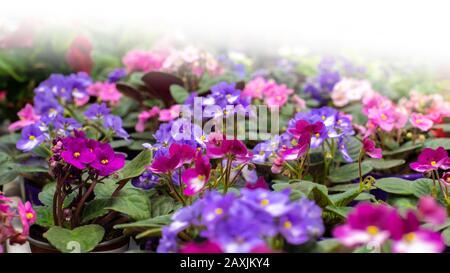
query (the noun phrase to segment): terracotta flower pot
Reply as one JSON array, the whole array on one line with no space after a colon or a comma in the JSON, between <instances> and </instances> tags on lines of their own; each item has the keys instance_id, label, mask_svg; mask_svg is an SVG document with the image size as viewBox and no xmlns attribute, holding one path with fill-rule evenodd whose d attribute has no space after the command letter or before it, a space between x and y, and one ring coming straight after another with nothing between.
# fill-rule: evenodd
<instances>
[{"instance_id":1,"label":"terracotta flower pot","mask_svg":"<svg viewBox=\"0 0 450 273\"><path fill-rule=\"evenodd\" d=\"M130 237L124 235L101 243L90 252L97 253L123 253L129 249ZM34 253L59 253L60 251L55 248L47 242L36 239L29 237L28 240L30 244L31 252Z\"/></svg>"}]
</instances>

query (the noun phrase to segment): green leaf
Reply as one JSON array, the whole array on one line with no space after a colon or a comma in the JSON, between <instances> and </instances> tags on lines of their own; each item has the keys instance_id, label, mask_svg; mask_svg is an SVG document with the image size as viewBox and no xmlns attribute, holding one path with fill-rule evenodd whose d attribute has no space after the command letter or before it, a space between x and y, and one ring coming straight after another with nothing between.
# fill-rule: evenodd
<instances>
[{"instance_id":1,"label":"green leaf","mask_svg":"<svg viewBox=\"0 0 450 273\"><path fill-rule=\"evenodd\" d=\"M359 170L358 163L351 163L353 164L348 164L335 169L330 172L332 175L329 176L330 181L334 183L341 183L350 181L359 178ZM370 165L370 164L363 162L362 165L362 174L363 176L367 174L373 170L373 169Z\"/></svg>"},{"instance_id":2,"label":"green leaf","mask_svg":"<svg viewBox=\"0 0 450 273\"><path fill-rule=\"evenodd\" d=\"M117 197L112 198L111 203L104 209L109 209L126 214L131 218L136 220L140 220L147 219L151 217L150 207L150 203L147 195L143 192L139 191L135 191L134 193L128 192L130 193L125 193L121 192Z\"/></svg>"},{"instance_id":3,"label":"green leaf","mask_svg":"<svg viewBox=\"0 0 450 273\"><path fill-rule=\"evenodd\" d=\"M33 166L19 165L14 169L19 173L46 173L48 172L48 168L41 166Z\"/></svg>"},{"instance_id":4,"label":"green leaf","mask_svg":"<svg viewBox=\"0 0 450 273\"><path fill-rule=\"evenodd\" d=\"M329 211L334 213L343 219L345 219L350 211L352 211L353 208L351 207L337 207L333 205L328 205L330 206L325 207L325 210Z\"/></svg>"},{"instance_id":5,"label":"green leaf","mask_svg":"<svg viewBox=\"0 0 450 273\"><path fill-rule=\"evenodd\" d=\"M111 201L111 199L99 198L97 198L88 203L85 207L82 217L83 221L81 222L85 223L91 220L104 215L107 214L108 210L106 208L110 205Z\"/></svg>"},{"instance_id":6,"label":"green leaf","mask_svg":"<svg viewBox=\"0 0 450 273\"><path fill-rule=\"evenodd\" d=\"M37 215L36 220L36 224L42 227L48 228L54 226L53 214L51 208L50 208L46 206L33 206L33 208L35 211Z\"/></svg>"},{"instance_id":7,"label":"green leaf","mask_svg":"<svg viewBox=\"0 0 450 273\"><path fill-rule=\"evenodd\" d=\"M404 195L408 195L413 194L412 187L412 183L415 183L414 182L407 180L398 178L394 178L393 177L389 178L383 178L375 181L375 187L376 187L386 192L395 194Z\"/></svg>"},{"instance_id":8,"label":"green leaf","mask_svg":"<svg viewBox=\"0 0 450 273\"><path fill-rule=\"evenodd\" d=\"M115 226L113 227L117 229L130 228L152 228L159 227L167 225L171 222L171 215L161 215L148 219L139 221L131 223L121 224Z\"/></svg>"},{"instance_id":9,"label":"green leaf","mask_svg":"<svg viewBox=\"0 0 450 273\"><path fill-rule=\"evenodd\" d=\"M405 160L401 159L389 159L391 160L385 159L366 159L368 160L363 161L367 163L371 166L376 170L383 170L388 169L399 166L403 165L405 162Z\"/></svg>"},{"instance_id":10,"label":"green leaf","mask_svg":"<svg viewBox=\"0 0 450 273\"><path fill-rule=\"evenodd\" d=\"M105 230L99 225L85 225L71 230L59 227L52 227L45 233L43 235L52 245L60 251L66 253L75 252L79 251L83 253L88 252L94 249L102 240L104 236Z\"/></svg>"},{"instance_id":11,"label":"green leaf","mask_svg":"<svg viewBox=\"0 0 450 273\"><path fill-rule=\"evenodd\" d=\"M345 142L347 150L347 152L349 155L355 162L358 161L359 156L362 145L361 141L354 137L348 137ZM341 162L345 162L345 161L342 156L341 153L338 153L337 158Z\"/></svg>"},{"instance_id":12,"label":"green leaf","mask_svg":"<svg viewBox=\"0 0 450 273\"><path fill-rule=\"evenodd\" d=\"M180 104L184 103L184 102L189 96L189 91L188 91L184 88L182 86L176 85L171 85L170 88L170 92L175 101Z\"/></svg>"},{"instance_id":13,"label":"green leaf","mask_svg":"<svg viewBox=\"0 0 450 273\"><path fill-rule=\"evenodd\" d=\"M334 204L335 206L340 207L345 206L356 198L358 197L358 195L362 192L359 190L359 186L358 188L354 188L341 193L330 195L329 196L329 197Z\"/></svg>"},{"instance_id":14,"label":"green leaf","mask_svg":"<svg viewBox=\"0 0 450 273\"><path fill-rule=\"evenodd\" d=\"M127 163L126 164L124 168L119 172L119 176L121 180L128 179L139 176L140 175L145 171L146 166L148 166L151 162L152 158L152 154L150 150L149 149L145 149L137 155L134 159Z\"/></svg>"},{"instance_id":15,"label":"green leaf","mask_svg":"<svg viewBox=\"0 0 450 273\"><path fill-rule=\"evenodd\" d=\"M429 139L425 141L424 146L424 147L429 148L435 149L439 147L442 147L447 150L450 150L450 138L437 138L433 139Z\"/></svg>"},{"instance_id":16,"label":"green leaf","mask_svg":"<svg viewBox=\"0 0 450 273\"><path fill-rule=\"evenodd\" d=\"M450 132L450 124L449 123L445 124L438 124L432 127L437 129L441 129L445 132Z\"/></svg>"}]
</instances>

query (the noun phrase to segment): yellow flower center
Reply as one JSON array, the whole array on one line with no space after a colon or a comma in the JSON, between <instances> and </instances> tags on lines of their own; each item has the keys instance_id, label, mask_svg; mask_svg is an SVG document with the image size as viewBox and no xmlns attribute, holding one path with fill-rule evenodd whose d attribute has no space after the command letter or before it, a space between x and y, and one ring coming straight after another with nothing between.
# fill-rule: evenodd
<instances>
[{"instance_id":1,"label":"yellow flower center","mask_svg":"<svg viewBox=\"0 0 450 273\"><path fill-rule=\"evenodd\" d=\"M417 119L416 122L417 124L421 124L422 123L422 119Z\"/></svg>"},{"instance_id":2,"label":"yellow flower center","mask_svg":"<svg viewBox=\"0 0 450 273\"><path fill-rule=\"evenodd\" d=\"M379 231L378 227L371 225L370 227L369 225L366 229L367 233L369 233L371 235L376 235Z\"/></svg>"},{"instance_id":3,"label":"yellow flower center","mask_svg":"<svg viewBox=\"0 0 450 273\"><path fill-rule=\"evenodd\" d=\"M269 200L267 199L262 199L260 202L261 206L267 206L269 204Z\"/></svg>"},{"instance_id":4,"label":"yellow flower center","mask_svg":"<svg viewBox=\"0 0 450 273\"><path fill-rule=\"evenodd\" d=\"M26 218L29 220L33 218L34 214L33 216L33 213L30 212L26 214Z\"/></svg>"},{"instance_id":5,"label":"yellow flower center","mask_svg":"<svg viewBox=\"0 0 450 273\"><path fill-rule=\"evenodd\" d=\"M74 152L73 155L76 159L77 158L80 156L80 153L78 152Z\"/></svg>"},{"instance_id":6,"label":"yellow flower center","mask_svg":"<svg viewBox=\"0 0 450 273\"><path fill-rule=\"evenodd\" d=\"M321 118L323 119L321 120L323 120L327 119L326 118L325 114L324 116L323 114Z\"/></svg>"},{"instance_id":7,"label":"yellow flower center","mask_svg":"<svg viewBox=\"0 0 450 273\"><path fill-rule=\"evenodd\" d=\"M223 213L223 209L221 208L216 208L215 210L215 214L220 215Z\"/></svg>"},{"instance_id":8,"label":"yellow flower center","mask_svg":"<svg viewBox=\"0 0 450 273\"><path fill-rule=\"evenodd\" d=\"M450 177L448 177L447 180L447 182L450 182Z\"/></svg>"},{"instance_id":9,"label":"yellow flower center","mask_svg":"<svg viewBox=\"0 0 450 273\"><path fill-rule=\"evenodd\" d=\"M227 115L229 113L227 112L229 111L225 110L223 112L224 115Z\"/></svg>"},{"instance_id":10,"label":"yellow flower center","mask_svg":"<svg viewBox=\"0 0 450 273\"><path fill-rule=\"evenodd\" d=\"M387 120L387 116L383 113L382 115L381 113L381 119L383 120Z\"/></svg>"},{"instance_id":11,"label":"yellow flower center","mask_svg":"<svg viewBox=\"0 0 450 273\"><path fill-rule=\"evenodd\" d=\"M437 162L435 161L431 161L431 165L434 166L436 166Z\"/></svg>"},{"instance_id":12,"label":"yellow flower center","mask_svg":"<svg viewBox=\"0 0 450 273\"><path fill-rule=\"evenodd\" d=\"M199 138L203 141L207 140L206 139L206 136L203 135Z\"/></svg>"},{"instance_id":13,"label":"yellow flower center","mask_svg":"<svg viewBox=\"0 0 450 273\"><path fill-rule=\"evenodd\" d=\"M415 239L415 235L416 236L414 232L409 232L411 233L406 233L408 234L404 235L404 240L408 241L406 242L411 242Z\"/></svg>"},{"instance_id":14,"label":"yellow flower center","mask_svg":"<svg viewBox=\"0 0 450 273\"><path fill-rule=\"evenodd\" d=\"M321 134L317 133L315 134L316 138L319 138L321 136L319 135Z\"/></svg>"},{"instance_id":15,"label":"yellow flower center","mask_svg":"<svg viewBox=\"0 0 450 273\"><path fill-rule=\"evenodd\" d=\"M105 165L109 163L109 160L108 159L105 159L101 160L101 162L104 166Z\"/></svg>"},{"instance_id":16,"label":"yellow flower center","mask_svg":"<svg viewBox=\"0 0 450 273\"><path fill-rule=\"evenodd\" d=\"M259 153L261 156L265 154L265 153L262 149Z\"/></svg>"},{"instance_id":17,"label":"yellow flower center","mask_svg":"<svg viewBox=\"0 0 450 273\"><path fill-rule=\"evenodd\" d=\"M342 123L342 120L338 120L337 123L340 124Z\"/></svg>"},{"instance_id":18,"label":"yellow flower center","mask_svg":"<svg viewBox=\"0 0 450 273\"><path fill-rule=\"evenodd\" d=\"M297 140L296 139L292 139L291 142L292 145L297 145Z\"/></svg>"},{"instance_id":19,"label":"yellow flower center","mask_svg":"<svg viewBox=\"0 0 450 273\"><path fill-rule=\"evenodd\" d=\"M29 140L34 141L36 139L35 136L31 135L29 136Z\"/></svg>"},{"instance_id":20,"label":"yellow flower center","mask_svg":"<svg viewBox=\"0 0 450 273\"><path fill-rule=\"evenodd\" d=\"M198 177L196 177L200 180L205 180L205 176L203 175L198 175Z\"/></svg>"},{"instance_id":21,"label":"yellow flower center","mask_svg":"<svg viewBox=\"0 0 450 273\"><path fill-rule=\"evenodd\" d=\"M283 225L285 229L289 229L292 228L292 223L288 220L286 220Z\"/></svg>"}]
</instances>

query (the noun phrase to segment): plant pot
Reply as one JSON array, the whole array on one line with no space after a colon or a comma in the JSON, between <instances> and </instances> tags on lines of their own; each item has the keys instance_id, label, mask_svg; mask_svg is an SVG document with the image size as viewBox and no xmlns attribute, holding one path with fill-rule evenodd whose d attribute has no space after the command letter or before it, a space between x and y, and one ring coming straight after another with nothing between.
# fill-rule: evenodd
<instances>
[{"instance_id":1,"label":"plant pot","mask_svg":"<svg viewBox=\"0 0 450 273\"><path fill-rule=\"evenodd\" d=\"M130 237L123 235L121 236L101 243L90 252L94 253L123 253L129 249ZM60 251L55 248L47 242L29 237L28 240L30 244L31 252L34 253L60 253ZM75 251L71 253L77 253Z\"/></svg>"}]
</instances>

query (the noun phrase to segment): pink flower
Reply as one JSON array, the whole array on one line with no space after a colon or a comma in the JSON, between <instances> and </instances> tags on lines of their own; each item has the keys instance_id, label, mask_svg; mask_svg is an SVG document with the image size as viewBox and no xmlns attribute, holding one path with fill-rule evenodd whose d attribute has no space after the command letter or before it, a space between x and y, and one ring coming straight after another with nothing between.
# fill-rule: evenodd
<instances>
[{"instance_id":1,"label":"pink flower","mask_svg":"<svg viewBox=\"0 0 450 273\"><path fill-rule=\"evenodd\" d=\"M113 104L117 104L122 96L122 94L116 89L115 84L116 83L109 83L97 82L88 87L88 93L93 96L97 96L101 101L108 101L112 103Z\"/></svg>"},{"instance_id":2,"label":"pink flower","mask_svg":"<svg viewBox=\"0 0 450 273\"><path fill-rule=\"evenodd\" d=\"M291 89L287 88L287 86L283 84L284 85L277 85L274 81L270 81L268 85L266 87L263 92L266 98L265 101L268 107L270 108L274 108L283 106L287 101L288 100L288 96L294 93L295 92Z\"/></svg>"},{"instance_id":3,"label":"pink flower","mask_svg":"<svg viewBox=\"0 0 450 273\"><path fill-rule=\"evenodd\" d=\"M369 109L368 113L368 117L371 122L378 126L385 131L388 132L392 131L395 125L396 120L396 116L392 107L388 108L373 108Z\"/></svg>"},{"instance_id":4,"label":"pink flower","mask_svg":"<svg viewBox=\"0 0 450 273\"><path fill-rule=\"evenodd\" d=\"M93 65L93 61L91 55L93 49L92 44L88 38L81 36L77 36L73 41L70 46L66 55L66 59L71 68L77 71L83 71L87 73L90 73Z\"/></svg>"},{"instance_id":5,"label":"pink flower","mask_svg":"<svg viewBox=\"0 0 450 273\"><path fill-rule=\"evenodd\" d=\"M381 148L377 148L376 149L375 142L368 138L364 138L363 141L363 149L366 154L373 158L379 159L382 158L382 150Z\"/></svg>"},{"instance_id":6,"label":"pink flower","mask_svg":"<svg viewBox=\"0 0 450 273\"><path fill-rule=\"evenodd\" d=\"M242 96L248 96L254 98L263 99L263 91L267 84L267 82L264 78L260 77L257 77L251 81L247 83L242 93Z\"/></svg>"},{"instance_id":7,"label":"pink flower","mask_svg":"<svg viewBox=\"0 0 450 273\"><path fill-rule=\"evenodd\" d=\"M450 172L445 173L441 178L441 182L447 187L450 187ZM450 157L448 161L449 161L450 164Z\"/></svg>"},{"instance_id":8,"label":"pink flower","mask_svg":"<svg viewBox=\"0 0 450 273\"><path fill-rule=\"evenodd\" d=\"M420 198L418 205L418 209L420 217L426 221L434 225L440 225L445 223L447 219L447 212L445 208L439 205L433 197L429 196L425 196Z\"/></svg>"},{"instance_id":9,"label":"pink flower","mask_svg":"<svg viewBox=\"0 0 450 273\"><path fill-rule=\"evenodd\" d=\"M194 157L196 150L190 146L185 144L179 144L173 143L169 148L168 155L161 155L155 158L152 163L148 168L151 171L155 173L165 173L173 171L181 166L186 163L190 163Z\"/></svg>"},{"instance_id":10,"label":"pink flower","mask_svg":"<svg viewBox=\"0 0 450 273\"><path fill-rule=\"evenodd\" d=\"M7 129L11 132L13 132L17 130L33 124L40 120L40 116L36 114L32 105L30 104L26 104L26 106L18 112L18 117L19 115L20 120L13 123Z\"/></svg>"},{"instance_id":11,"label":"pink flower","mask_svg":"<svg viewBox=\"0 0 450 273\"><path fill-rule=\"evenodd\" d=\"M36 220L36 213L33 209L31 203L27 201L24 205L21 201L19 201L18 206L18 210L23 229L22 234L22 235L27 236L28 236L30 227Z\"/></svg>"},{"instance_id":12,"label":"pink flower","mask_svg":"<svg viewBox=\"0 0 450 273\"><path fill-rule=\"evenodd\" d=\"M226 156L230 154L235 156L241 159L248 159L249 154L247 149L245 145L242 141L236 139L228 140L223 137L223 135L221 139L214 136L215 137L207 140L209 140L206 144L206 150L208 157L213 158L221 158Z\"/></svg>"},{"instance_id":13,"label":"pink flower","mask_svg":"<svg viewBox=\"0 0 450 273\"><path fill-rule=\"evenodd\" d=\"M265 180L263 176L261 176L255 181L257 182L253 183L248 182L245 184L245 188L250 189L259 189L257 188L267 189L268 191L269 187Z\"/></svg>"},{"instance_id":14,"label":"pink flower","mask_svg":"<svg viewBox=\"0 0 450 273\"><path fill-rule=\"evenodd\" d=\"M132 50L125 55L122 60L126 68L128 73L136 71L148 72L151 71L160 70L165 60L165 55L154 52L150 52L141 50Z\"/></svg>"},{"instance_id":15,"label":"pink flower","mask_svg":"<svg viewBox=\"0 0 450 273\"><path fill-rule=\"evenodd\" d=\"M201 191L209 180L210 171L211 167L210 168L209 157L203 156L199 153L195 159L195 167L185 170L182 174L182 180L187 186L183 192L186 196L192 196L196 194Z\"/></svg>"},{"instance_id":16,"label":"pink flower","mask_svg":"<svg viewBox=\"0 0 450 273\"><path fill-rule=\"evenodd\" d=\"M147 120L159 114L160 110L159 107L155 106L148 111L145 111L141 112L138 116L138 121L136 125L135 126L135 130L138 132L144 132L145 128L145 124Z\"/></svg>"},{"instance_id":17,"label":"pink flower","mask_svg":"<svg viewBox=\"0 0 450 273\"><path fill-rule=\"evenodd\" d=\"M286 94L276 94L276 95L268 97L265 100L266 105L271 109L272 109L283 106L287 101L288 97Z\"/></svg>"},{"instance_id":18,"label":"pink flower","mask_svg":"<svg viewBox=\"0 0 450 273\"><path fill-rule=\"evenodd\" d=\"M308 133L304 133L298 138L297 143L294 147L285 149L280 152L281 157L283 161L292 160L296 160L298 159L306 153L310 146L310 143L311 137Z\"/></svg>"},{"instance_id":19,"label":"pink flower","mask_svg":"<svg viewBox=\"0 0 450 273\"><path fill-rule=\"evenodd\" d=\"M271 167L271 172L275 174L280 174L283 168L284 161L282 157L278 157L274 159L273 164Z\"/></svg>"},{"instance_id":20,"label":"pink flower","mask_svg":"<svg viewBox=\"0 0 450 273\"><path fill-rule=\"evenodd\" d=\"M173 105L172 107L168 109L164 109L159 111L159 120L162 121L170 121L175 119L178 117L179 117L181 106L179 105Z\"/></svg>"},{"instance_id":21,"label":"pink flower","mask_svg":"<svg viewBox=\"0 0 450 273\"><path fill-rule=\"evenodd\" d=\"M412 113L411 116L410 121L413 126L414 127L418 128L423 131L428 131L433 125L433 121L426 116L422 114L418 113Z\"/></svg>"}]
</instances>

